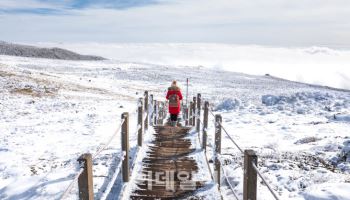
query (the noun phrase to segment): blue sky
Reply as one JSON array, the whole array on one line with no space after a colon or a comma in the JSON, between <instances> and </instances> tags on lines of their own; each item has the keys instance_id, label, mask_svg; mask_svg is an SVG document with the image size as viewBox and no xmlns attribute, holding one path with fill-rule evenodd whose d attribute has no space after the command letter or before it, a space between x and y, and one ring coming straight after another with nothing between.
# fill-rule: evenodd
<instances>
[{"instance_id":1,"label":"blue sky","mask_svg":"<svg viewBox=\"0 0 350 200\"><path fill-rule=\"evenodd\" d=\"M125 9L139 6L143 6L150 5L158 3L158 1L156 0L77 0L67 4L73 8L78 9L92 7L99 7L115 9Z\"/></svg>"},{"instance_id":2,"label":"blue sky","mask_svg":"<svg viewBox=\"0 0 350 200\"><path fill-rule=\"evenodd\" d=\"M125 9L156 4L161 3L157 0L62 0L64 1L46 0L22 1L20 0L17 6L13 6L7 7L6 4L8 0L4 0L4 6L0 8L0 13L7 14L27 14L29 13L41 15L46 15L69 14L69 11L93 8L118 9ZM38 6L28 6L30 7L25 6L20 2L29 3L36 2ZM16 5L12 3L11 5Z\"/></svg>"},{"instance_id":3,"label":"blue sky","mask_svg":"<svg viewBox=\"0 0 350 200\"><path fill-rule=\"evenodd\" d=\"M102 42L107 43L116 42L189 42L231 43L242 44L252 44L278 46L350 46L350 0L318 0L316 4L314 0L300 0L296 1L284 0L184 0L63 0L59 1L49 0L0 0L0 40L15 42Z\"/></svg>"}]
</instances>

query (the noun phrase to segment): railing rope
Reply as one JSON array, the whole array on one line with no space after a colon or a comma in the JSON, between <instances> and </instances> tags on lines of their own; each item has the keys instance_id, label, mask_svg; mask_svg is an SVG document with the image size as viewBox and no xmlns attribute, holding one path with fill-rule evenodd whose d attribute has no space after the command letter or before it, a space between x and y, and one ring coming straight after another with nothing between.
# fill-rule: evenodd
<instances>
[{"instance_id":1,"label":"railing rope","mask_svg":"<svg viewBox=\"0 0 350 200\"><path fill-rule=\"evenodd\" d=\"M72 181L63 193L61 197L59 198L62 200L66 198L72 189L74 185L74 183L78 180L79 176L83 173L84 169L85 168L81 168L79 172L77 173Z\"/></svg>"},{"instance_id":2,"label":"railing rope","mask_svg":"<svg viewBox=\"0 0 350 200\"><path fill-rule=\"evenodd\" d=\"M234 196L236 200L239 200L238 196L235 192L233 187L228 178L224 168L222 165L221 168L223 173L223 177L224 175L225 179L229 186L232 192L232 193Z\"/></svg>"},{"instance_id":3,"label":"railing rope","mask_svg":"<svg viewBox=\"0 0 350 200\"><path fill-rule=\"evenodd\" d=\"M80 164L81 168L61 197L62 200L69 194L73 187L74 183L78 182L79 190L79 199L93 200L94 196L93 192L92 167L93 160L104 150L108 147L120 130L122 143L121 142L122 156L119 165L120 170L113 175L113 179L115 180L120 171L122 174L122 179L124 183L129 181L130 176L129 157L129 119L133 114L138 113L137 120L137 128L134 134L137 134L138 146L142 146L144 132L150 124L155 125L163 121L167 114L166 104L163 102L159 102L153 99L153 95L149 95L145 90L144 99L139 97L138 107L135 113L124 112L121 116L121 123L117 130L109 139L105 144L99 146L95 154L84 154L77 160ZM201 94L197 94L197 97L193 97L193 102L191 101L189 106L183 110L186 122L186 125L194 126L200 137L201 124L202 126L202 149L206 151L208 132L207 134L209 113L215 117L215 121L214 168L214 173L212 173L208 165L210 172L220 189L221 179L221 170L234 196L237 200L238 198L231 184L228 179L221 161L221 135L223 130L227 136L233 143L244 155L244 167L243 200L256 200L257 192L257 174L260 177L276 200L279 200L273 189L267 182L257 167L257 162L258 158L253 150L245 150L244 152L228 133L222 124L222 118L220 114L215 115L209 108L209 102L205 100L204 105L203 121L201 118ZM206 153L205 155L207 163L209 165ZM107 190L112 190L109 184Z\"/></svg>"},{"instance_id":4,"label":"railing rope","mask_svg":"<svg viewBox=\"0 0 350 200\"><path fill-rule=\"evenodd\" d=\"M99 146L96 151L93 155L89 154L84 154L79 157L78 161L80 164L81 168L75 176L69 185L63 193L60 199L65 199L69 194L73 188L74 184L78 181L79 191L79 199L83 199L92 200L94 196L93 192L92 169L92 163L95 158L104 150L108 147L118 133L121 133L121 138L122 156L120 161L116 172L113 176L114 179L122 171L123 182L128 182L130 177L129 158L129 118L135 114L138 113L137 122L137 128L135 132L135 136L137 134L138 141L138 145L141 146L143 142L143 138L144 128L149 125L149 115L153 115L159 119L160 112L154 112L158 109L154 109L148 105L148 91L145 91L145 102L143 105L143 99L141 98L139 99L138 106L136 110L130 114L126 112L122 114L121 119L120 125L114 133L108 140L107 142ZM162 112L165 112L163 108ZM152 113L148 112L152 110Z\"/></svg>"},{"instance_id":5,"label":"railing rope","mask_svg":"<svg viewBox=\"0 0 350 200\"><path fill-rule=\"evenodd\" d=\"M95 153L95 154L92 155L92 160L94 160L101 152L107 148L113 139L119 132L124 121L125 120L122 120L120 125L115 132L104 145L100 146ZM78 173L77 173L72 181L63 193L60 199L62 200L65 199L73 188L75 181L76 183L82 173L84 172L85 168L83 167L81 167L81 171L80 169Z\"/></svg>"},{"instance_id":6,"label":"railing rope","mask_svg":"<svg viewBox=\"0 0 350 200\"><path fill-rule=\"evenodd\" d=\"M122 119L120 125L115 132L109 139L106 143L99 148L98 149L93 155L92 158L93 160L104 150L108 147L113 140L116 135L120 133L119 132L121 128L123 123L124 123L124 119Z\"/></svg>"},{"instance_id":7,"label":"railing rope","mask_svg":"<svg viewBox=\"0 0 350 200\"><path fill-rule=\"evenodd\" d=\"M252 162L251 164L253 168L265 184L276 200L279 200L278 196L277 196L269 184L266 180L262 175L260 171L258 170L257 165L255 162Z\"/></svg>"},{"instance_id":8,"label":"railing rope","mask_svg":"<svg viewBox=\"0 0 350 200\"><path fill-rule=\"evenodd\" d=\"M121 167L123 162L122 162L125 157L124 153L123 155L122 153L120 157L119 156L120 161L118 165L115 170L115 172L113 176L110 181L110 182L106 188L106 189L102 195L100 199L104 200L108 198L107 197L112 189L117 178L120 172Z\"/></svg>"},{"instance_id":9,"label":"railing rope","mask_svg":"<svg viewBox=\"0 0 350 200\"><path fill-rule=\"evenodd\" d=\"M210 109L209 111L215 118L215 154L218 150L222 149L217 147L222 144L217 143L218 139L217 140L218 136L217 131L219 131L221 135L221 129L224 131L227 136L235 146L239 149L241 153L244 153L244 177L243 200L256 200L257 192L257 174L260 177L276 200L279 200L279 198L258 169L257 166L257 160L258 160L257 156L253 150L247 150L243 151L243 150L233 139L228 133L226 129L223 127L222 123L222 119L220 115L214 115L214 114ZM216 169L217 162L216 161L220 162L220 159L216 159L218 155L216 153L215 160L215 164L214 169ZM230 185L232 192L234 193L232 186ZM218 120L217 116L220 116L219 120ZM220 176L220 174L216 174L216 176ZM221 165L222 169L224 168ZM235 197L237 198L236 194ZM205 118L205 113L204 116ZM203 145L204 147L204 142Z\"/></svg>"},{"instance_id":10,"label":"railing rope","mask_svg":"<svg viewBox=\"0 0 350 200\"><path fill-rule=\"evenodd\" d=\"M222 128L227 136L240 151L243 155L244 152L240 146L236 143L226 130L225 127L222 126L222 122L219 122L219 124ZM211 115L213 115L215 117L214 113L210 110Z\"/></svg>"}]
</instances>

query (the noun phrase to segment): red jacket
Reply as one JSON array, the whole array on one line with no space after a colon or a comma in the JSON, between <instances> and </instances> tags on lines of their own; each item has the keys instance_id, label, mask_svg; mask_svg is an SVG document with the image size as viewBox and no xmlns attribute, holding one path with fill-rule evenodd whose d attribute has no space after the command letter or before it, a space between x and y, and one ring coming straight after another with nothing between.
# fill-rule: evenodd
<instances>
[{"instance_id":1,"label":"red jacket","mask_svg":"<svg viewBox=\"0 0 350 200\"><path fill-rule=\"evenodd\" d=\"M172 114L176 114L176 115L180 113L180 108L181 110L180 104L180 100L182 100L183 99L182 94L180 88L176 86L171 86L173 87L169 87L168 90L166 97L167 100L169 100L169 97L174 94L176 94L178 96L179 100L177 103L177 106L171 106L169 103L169 113Z\"/></svg>"}]
</instances>

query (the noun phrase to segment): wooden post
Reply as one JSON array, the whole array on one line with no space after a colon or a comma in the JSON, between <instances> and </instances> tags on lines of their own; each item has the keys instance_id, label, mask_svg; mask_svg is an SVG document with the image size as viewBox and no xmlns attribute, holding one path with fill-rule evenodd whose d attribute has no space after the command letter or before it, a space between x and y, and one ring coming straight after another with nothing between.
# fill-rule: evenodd
<instances>
[{"instance_id":1,"label":"wooden post","mask_svg":"<svg viewBox=\"0 0 350 200\"><path fill-rule=\"evenodd\" d=\"M145 111L148 111L148 99L149 95L148 97L148 91L145 91L144 93L144 97L145 101L144 108Z\"/></svg>"},{"instance_id":2,"label":"wooden post","mask_svg":"<svg viewBox=\"0 0 350 200\"><path fill-rule=\"evenodd\" d=\"M160 116L159 117L159 123L157 123L163 125L163 121L166 115L166 110L165 103L163 102L161 102L160 107L161 105L161 109L159 111Z\"/></svg>"},{"instance_id":3,"label":"wooden post","mask_svg":"<svg viewBox=\"0 0 350 200\"><path fill-rule=\"evenodd\" d=\"M206 151L207 141L207 133L208 123L209 107L209 102L207 101L205 101L204 106L203 124L203 134L202 145L202 149Z\"/></svg>"},{"instance_id":4,"label":"wooden post","mask_svg":"<svg viewBox=\"0 0 350 200\"><path fill-rule=\"evenodd\" d=\"M162 112L162 124L164 124L164 120L166 120L168 110L167 103L166 102L162 102L162 109L163 107Z\"/></svg>"},{"instance_id":5,"label":"wooden post","mask_svg":"<svg viewBox=\"0 0 350 200\"><path fill-rule=\"evenodd\" d=\"M191 125L195 126L196 124L196 113L197 115L196 111L196 107L197 103L196 104L197 100L196 102L196 97L193 97L193 109L192 107L193 111L193 118L192 122L193 124Z\"/></svg>"},{"instance_id":6,"label":"wooden post","mask_svg":"<svg viewBox=\"0 0 350 200\"><path fill-rule=\"evenodd\" d=\"M245 150L244 153L244 176L243 195L243 200L256 200L257 194L257 173L253 167L253 162L256 166L258 158L253 150Z\"/></svg>"},{"instance_id":7,"label":"wooden post","mask_svg":"<svg viewBox=\"0 0 350 200\"><path fill-rule=\"evenodd\" d=\"M161 106L162 104L162 109L161 114L162 112L161 116L162 114L161 123L162 124L163 124L165 119L166 119L167 113L167 111L168 107L167 109L166 104L167 103L163 102L162 102Z\"/></svg>"},{"instance_id":8,"label":"wooden post","mask_svg":"<svg viewBox=\"0 0 350 200\"><path fill-rule=\"evenodd\" d=\"M187 78L186 81L186 106L188 109L188 92L189 82L189 78Z\"/></svg>"},{"instance_id":9,"label":"wooden post","mask_svg":"<svg viewBox=\"0 0 350 200\"><path fill-rule=\"evenodd\" d=\"M222 122L222 118L221 115L217 114L216 116L215 114L215 157L214 174L214 178L216 182L219 186L220 188L221 176L221 172L220 161L217 154L221 154L221 127L220 123Z\"/></svg>"},{"instance_id":10,"label":"wooden post","mask_svg":"<svg viewBox=\"0 0 350 200\"><path fill-rule=\"evenodd\" d=\"M193 123L193 117L192 119L193 111L193 103L191 100L190 104L189 113L189 125L191 126L193 125L192 121Z\"/></svg>"},{"instance_id":11,"label":"wooden post","mask_svg":"<svg viewBox=\"0 0 350 200\"><path fill-rule=\"evenodd\" d=\"M93 184L92 165L92 155L88 153L81 155L78 160L79 164L82 164L83 162L84 170L78 179L79 195L79 200L92 200L94 199Z\"/></svg>"},{"instance_id":12,"label":"wooden post","mask_svg":"<svg viewBox=\"0 0 350 200\"><path fill-rule=\"evenodd\" d=\"M149 103L148 109L150 112L149 108L150 109L152 110L153 108L154 98L153 94L150 94L149 97L148 101ZM151 114L149 117L149 123L152 123L153 113L152 111Z\"/></svg>"},{"instance_id":13,"label":"wooden post","mask_svg":"<svg viewBox=\"0 0 350 200\"><path fill-rule=\"evenodd\" d=\"M196 104L197 108L197 114L196 112L197 116L196 129L199 135L200 135L200 120L201 104L201 94L198 93L197 96L197 106Z\"/></svg>"},{"instance_id":14,"label":"wooden post","mask_svg":"<svg viewBox=\"0 0 350 200\"><path fill-rule=\"evenodd\" d=\"M144 104L144 109L146 113L146 116L144 124L144 129L147 130L148 130L148 125L149 119L148 121L149 115L149 100L148 91L145 91L144 96L145 101Z\"/></svg>"},{"instance_id":15,"label":"wooden post","mask_svg":"<svg viewBox=\"0 0 350 200\"><path fill-rule=\"evenodd\" d=\"M158 105L157 100L152 101L154 102L153 105L153 116L152 120L154 125L157 125L157 109L158 111L157 107L157 103Z\"/></svg>"},{"instance_id":16,"label":"wooden post","mask_svg":"<svg viewBox=\"0 0 350 200\"><path fill-rule=\"evenodd\" d=\"M163 125L163 121L166 115L166 112L165 114L167 107L166 109L165 104L164 102L160 102L160 103L159 107L160 106L159 110L160 114L159 124Z\"/></svg>"},{"instance_id":17,"label":"wooden post","mask_svg":"<svg viewBox=\"0 0 350 200\"><path fill-rule=\"evenodd\" d=\"M185 125L188 126L189 124L189 111L188 107L185 107L185 117L186 121L185 119Z\"/></svg>"},{"instance_id":18,"label":"wooden post","mask_svg":"<svg viewBox=\"0 0 350 200\"><path fill-rule=\"evenodd\" d=\"M139 130L138 131L138 146L140 146L141 148L143 141L143 126L144 128L143 123L144 125L143 120L143 99L141 98L139 98L138 111L138 120L137 122Z\"/></svg>"},{"instance_id":19,"label":"wooden post","mask_svg":"<svg viewBox=\"0 0 350 200\"><path fill-rule=\"evenodd\" d=\"M153 94L150 94L149 96L149 100L150 104L152 104L154 99L153 96L154 98Z\"/></svg>"},{"instance_id":20,"label":"wooden post","mask_svg":"<svg viewBox=\"0 0 350 200\"><path fill-rule=\"evenodd\" d=\"M157 113L157 124L161 124L161 121L160 123L162 116L162 106L161 108L162 103L161 105L162 102L158 102Z\"/></svg>"},{"instance_id":21,"label":"wooden post","mask_svg":"<svg viewBox=\"0 0 350 200\"><path fill-rule=\"evenodd\" d=\"M126 112L124 112L121 116L122 120L124 120L123 124L122 125L121 135L122 145L122 152L124 153L124 157L122 165L122 170L123 182L128 182L129 180L129 114Z\"/></svg>"},{"instance_id":22,"label":"wooden post","mask_svg":"<svg viewBox=\"0 0 350 200\"><path fill-rule=\"evenodd\" d=\"M150 94L149 99L149 101L148 99L150 105L149 106L150 110L151 108L152 113L151 111L149 118L149 125L153 125L153 122L154 110L152 112L152 108L153 109L155 108L153 107L154 105L153 94Z\"/></svg>"}]
</instances>

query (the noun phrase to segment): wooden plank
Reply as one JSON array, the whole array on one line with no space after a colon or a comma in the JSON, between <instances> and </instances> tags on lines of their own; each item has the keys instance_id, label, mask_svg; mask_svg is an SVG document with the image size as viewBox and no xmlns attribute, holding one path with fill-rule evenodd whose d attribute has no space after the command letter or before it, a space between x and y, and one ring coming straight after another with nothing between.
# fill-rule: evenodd
<instances>
[{"instance_id":1,"label":"wooden plank","mask_svg":"<svg viewBox=\"0 0 350 200\"><path fill-rule=\"evenodd\" d=\"M150 146L146 156L143 160L142 175L137 181L138 189L131 195L130 199L180 199L194 194L197 189L203 187L204 182L192 181L192 173L199 170L196 161L188 155L196 150L191 148L191 141L185 137L189 134L190 127L183 127L153 126L156 132L154 141ZM159 185L159 177L155 174L164 174L172 172L173 178L164 182L164 184ZM186 182L181 175L182 174L188 176L188 181ZM168 187L169 185L173 187L171 191Z\"/></svg>"}]
</instances>

